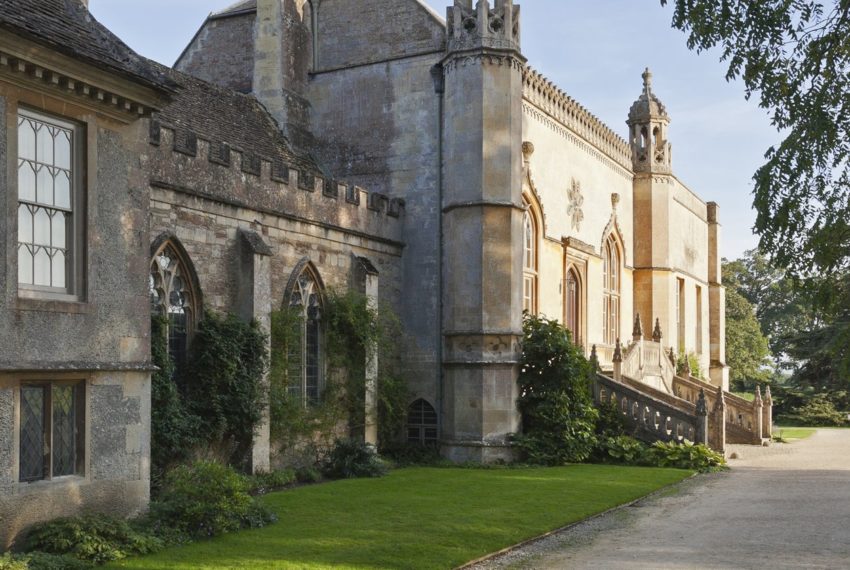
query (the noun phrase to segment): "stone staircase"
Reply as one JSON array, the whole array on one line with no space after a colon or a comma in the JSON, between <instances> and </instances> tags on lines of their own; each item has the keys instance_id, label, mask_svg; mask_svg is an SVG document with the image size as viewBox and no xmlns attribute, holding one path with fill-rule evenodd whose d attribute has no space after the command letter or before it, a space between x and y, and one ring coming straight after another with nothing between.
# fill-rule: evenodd
<instances>
[{"instance_id":1,"label":"stone staircase","mask_svg":"<svg viewBox=\"0 0 850 570\"><path fill-rule=\"evenodd\" d=\"M727 443L736 444L762 445L770 441L772 426L772 400L768 386L764 399L758 387L752 402L690 375L691 373L677 374L671 349L666 354L660 341L661 336L656 327L653 341L635 338L624 350L618 341L613 350L610 369L600 370L596 346L592 348L591 359L596 372L593 377L593 394L597 403L614 402L623 414L635 437L645 441L680 441L687 440L708 445L717 451L724 452Z\"/></svg>"}]
</instances>

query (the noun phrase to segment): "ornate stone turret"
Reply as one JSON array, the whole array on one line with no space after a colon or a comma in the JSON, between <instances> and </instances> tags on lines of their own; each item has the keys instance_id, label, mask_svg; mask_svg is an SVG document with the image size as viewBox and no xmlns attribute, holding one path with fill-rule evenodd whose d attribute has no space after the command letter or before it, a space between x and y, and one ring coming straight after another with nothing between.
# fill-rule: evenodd
<instances>
[{"instance_id":1,"label":"ornate stone turret","mask_svg":"<svg viewBox=\"0 0 850 570\"><path fill-rule=\"evenodd\" d=\"M630 128L630 143L632 150L633 167L636 172L643 172L667 174L671 174L671 145L667 139L667 128L670 122L670 118L664 105L652 91L652 75L648 67L642 75L644 86L643 92L631 107L627 123Z\"/></svg>"},{"instance_id":2,"label":"ornate stone turret","mask_svg":"<svg viewBox=\"0 0 850 570\"><path fill-rule=\"evenodd\" d=\"M522 333L522 225L524 210L522 199L522 71L525 61L519 50L519 10L511 0L497 0L493 9L488 1L456 0L446 13L449 32L448 50L443 60L444 120L443 265L445 269L443 287L443 455L457 461L491 461L512 459L509 435L518 431L521 421L516 407L518 366Z\"/></svg>"},{"instance_id":3,"label":"ornate stone turret","mask_svg":"<svg viewBox=\"0 0 850 570\"><path fill-rule=\"evenodd\" d=\"M455 5L447 9L447 25L449 36L449 51L460 51L482 47L520 51L520 28L519 24L520 6L513 6L513 0L495 0L495 6L491 9L489 0L478 0L473 8L473 0L455 0Z\"/></svg>"}]
</instances>

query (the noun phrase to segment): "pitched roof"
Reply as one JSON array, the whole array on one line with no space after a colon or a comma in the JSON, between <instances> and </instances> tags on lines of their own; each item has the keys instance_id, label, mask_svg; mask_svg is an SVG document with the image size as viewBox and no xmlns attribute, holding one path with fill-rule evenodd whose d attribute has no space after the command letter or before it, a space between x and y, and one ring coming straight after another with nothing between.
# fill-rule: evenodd
<instances>
[{"instance_id":1,"label":"pitched roof","mask_svg":"<svg viewBox=\"0 0 850 570\"><path fill-rule=\"evenodd\" d=\"M219 11L211 13L209 17L210 19L221 18L245 12L256 10L257 4L257 0L241 0Z\"/></svg>"},{"instance_id":2,"label":"pitched roof","mask_svg":"<svg viewBox=\"0 0 850 570\"><path fill-rule=\"evenodd\" d=\"M174 86L169 79L131 49L94 18L79 0L0 0L0 29L28 39L61 53L111 71L137 82L159 90L172 91Z\"/></svg>"},{"instance_id":3,"label":"pitched roof","mask_svg":"<svg viewBox=\"0 0 850 570\"><path fill-rule=\"evenodd\" d=\"M170 128L185 129L208 141L227 144L235 150L252 153L268 160L282 159L289 166L319 174L321 169L308 153L294 149L274 119L254 96L218 86L151 61L158 70L167 75L180 89L154 118Z\"/></svg>"}]
</instances>

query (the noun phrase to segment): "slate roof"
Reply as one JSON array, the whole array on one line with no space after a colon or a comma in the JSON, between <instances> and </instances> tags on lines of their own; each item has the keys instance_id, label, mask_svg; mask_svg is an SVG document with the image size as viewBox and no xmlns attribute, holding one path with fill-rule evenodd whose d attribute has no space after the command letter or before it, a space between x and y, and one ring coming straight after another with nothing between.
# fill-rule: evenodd
<instances>
[{"instance_id":1,"label":"slate roof","mask_svg":"<svg viewBox=\"0 0 850 570\"><path fill-rule=\"evenodd\" d=\"M210 14L210 19L221 18L252 10L256 10L257 4L257 0L241 0L221 10Z\"/></svg>"},{"instance_id":2,"label":"slate roof","mask_svg":"<svg viewBox=\"0 0 850 570\"><path fill-rule=\"evenodd\" d=\"M267 160L283 159L287 165L319 174L322 170L308 154L294 150L274 119L254 96L218 86L151 61L148 62L179 86L179 90L154 118L165 126L191 131L199 137L212 142L229 144L234 150L251 152Z\"/></svg>"},{"instance_id":3,"label":"slate roof","mask_svg":"<svg viewBox=\"0 0 850 570\"><path fill-rule=\"evenodd\" d=\"M119 74L134 81L159 90L171 91L174 87L168 78L154 68L95 19L78 0L0 0L0 31L9 32L26 38L64 54Z\"/></svg>"}]
</instances>

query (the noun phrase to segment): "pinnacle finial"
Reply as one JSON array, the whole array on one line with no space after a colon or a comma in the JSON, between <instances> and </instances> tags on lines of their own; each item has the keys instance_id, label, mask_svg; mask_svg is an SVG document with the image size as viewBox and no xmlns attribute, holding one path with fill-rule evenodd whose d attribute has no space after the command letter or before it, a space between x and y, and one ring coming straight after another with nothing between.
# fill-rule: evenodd
<instances>
[{"instance_id":1,"label":"pinnacle finial","mask_svg":"<svg viewBox=\"0 0 850 570\"><path fill-rule=\"evenodd\" d=\"M613 355L612 362L617 363L622 362L622 350L621 343L619 337L616 340L615 348Z\"/></svg>"},{"instance_id":2,"label":"pinnacle finial","mask_svg":"<svg viewBox=\"0 0 850 570\"><path fill-rule=\"evenodd\" d=\"M662 333L660 324L660 320L661 319L657 318L655 324L653 332L653 341L659 343L661 342L663 336Z\"/></svg>"},{"instance_id":3,"label":"pinnacle finial","mask_svg":"<svg viewBox=\"0 0 850 570\"><path fill-rule=\"evenodd\" d=\"M644 90L647 92L651 92L652 82L652 74L649 68L647 67L642 75L644 86Z\"/></svg>"},{"instance_id":4,"label":"pinnacle finial","mask_svg":"<svg viewBox=\"0 0 850 570\"><path fill-rule=\"evenodd\" d=\"M636 316L633 328L633 341L637 342L641 341L643 337L642 325L640 317L640 313L637 313Z\"/></svg>"}]
</instances>

